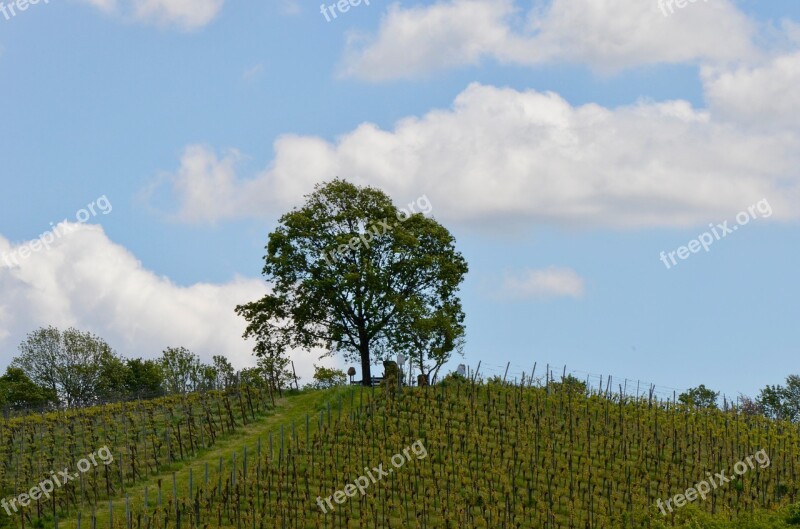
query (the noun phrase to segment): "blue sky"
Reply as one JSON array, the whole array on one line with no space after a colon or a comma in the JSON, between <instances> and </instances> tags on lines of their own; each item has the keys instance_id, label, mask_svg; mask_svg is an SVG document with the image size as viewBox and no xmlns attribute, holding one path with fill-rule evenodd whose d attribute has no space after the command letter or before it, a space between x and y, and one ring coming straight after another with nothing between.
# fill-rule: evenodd
<instances>
[{"instance_id":1,"label":"blue sky","mask_svg":"<svg viewBox=\"0 0 800 529\"><path fill-rule=\"evenodd\" d=\"M253 362L233 307L267 291L260 273L265 239L282 213L301 203L314 184L337 176L382 188L401 205L425 194L433 205L432 214L454 233L471 269L462 291L469 333L463 362L492 374L511 362L511 375L549 363L579 373L653 382L667 392L704 383L729 395L751 394L796 372L800 339L793 320L799 307L797 206L800 152L800 5L795 2L710 0L678 6L675 2L608 0L386 2L371 0L327 22L317 3L286 0L267 2L211 0L43 0L6 19L0 10L0 77L6 87L0 112L0 255L20 251L56 224L95 202L97 214L14 265L0 264L0 367L6 366L25 334L42 325L73 326L103 335L122 355L152 357L168 346L185 345L205 357L224 352L240 367ZM759 202L769 205L769 216L756 212L747 225L668 269L658 257L681 246ZM297 351L293 356L306 379L317 357ZM114 208L99 210L101 196Z\"/></svg>"}]
</instances>

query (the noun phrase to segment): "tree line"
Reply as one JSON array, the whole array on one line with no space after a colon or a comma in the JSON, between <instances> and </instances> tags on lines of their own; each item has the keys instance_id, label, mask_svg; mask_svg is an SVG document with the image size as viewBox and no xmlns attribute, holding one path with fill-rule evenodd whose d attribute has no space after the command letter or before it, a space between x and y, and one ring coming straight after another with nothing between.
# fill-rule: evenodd
<instances>
[{"instance_id":1,"label":"tree line","mask_svg":"<svg viewBox=\"0 0 800 529\"><path fill-rule=\"evenodd\" d=\"M736 407L738 411L746 415L760 415L777 420L784 420L796 423L800 422L800 375L789 375L786 379L785 384L769 385L765 386L754 399L745 395L740 395ZM701 408L717 408L720 393L712 390L701 384L699 387L691 388L679 396L679 401L690 406Z\"/></svg>"},{"instance_id":2,"label":"tree line","mask_svg":"<svg viewBox=\"0 0 800 529\"><path fill-rule=\"evenodd\" d=\"M199 391L222 390L241 383L252 384L270 383L276 390L285 385L291 377L287 361L276 363L260 361L258 367L236 371L224 355L213 356L211 364L203 363L197 355L184 347L168 347L155 359L127 358L119 354L102 338L91 333L72 328L61 330L52 326L31 332L19 346L19 355L14 357L0 381L0 409L10 409L57 407L82 407L105 402L138 398L152 398L173 394L182 394Z\"/></svg>"}]
</instances>

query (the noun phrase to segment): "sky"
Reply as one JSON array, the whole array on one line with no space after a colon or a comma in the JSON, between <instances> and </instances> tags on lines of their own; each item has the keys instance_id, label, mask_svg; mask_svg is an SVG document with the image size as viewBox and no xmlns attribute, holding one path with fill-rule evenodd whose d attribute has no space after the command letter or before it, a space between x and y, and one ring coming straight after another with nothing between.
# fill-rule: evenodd
<instances>
[{"instance_id":1,"label":"sky","mask_svg":"<svg viewBox=\"0 0 800 529\"><path fill-rule=\"evenodd\" d=\"M800 288L794 276L800 267L800 208L800 4L793 0L490 0L319 2L300 0L14 0L0 0L0 260L0 368L5 369L27 334L42 326L73 327L100 335L124 356L155 358L168 346L186 346L206 360L224 353L239 368L255 364L234 306L262 297L269 287L261 275L265 242L281 215L302 204L315 185L337 177L382 189L401 207L425 196L434 217L451 231L471 268L460 291L468 324L464 357L454 357L445 372L463 363L485 375L543 375L546 366L595 382L612 374L615 387L655 384L662 395L703 384L735 399L798 372ZM301 384L310 380L314 364L349 366L342 358L318 360L318 352L292 351Z\"/></svg>"}]
</instances>

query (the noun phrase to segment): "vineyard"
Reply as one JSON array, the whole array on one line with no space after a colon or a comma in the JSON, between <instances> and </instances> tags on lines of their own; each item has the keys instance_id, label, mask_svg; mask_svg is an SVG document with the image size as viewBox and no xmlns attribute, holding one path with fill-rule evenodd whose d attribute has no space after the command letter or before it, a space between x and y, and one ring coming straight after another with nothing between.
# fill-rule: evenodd
<instances>
[{"instance_id":1,"label":"vineyard","mask_svg":"<svg viewBox=\"0 0 800 529\"><path fill-rule=\"evenodd\" d=\"M124 495L128 486L170 468L174 463L191 459L200 451L214 446L218 437L234 432L239 427L257 420L270 409L271 397L265 390L245 387L230 390L108 405L89 409L81 409L10 419L0 426L0 446L2 462L0 466L0 489L4 497L15 496L20 488L25 490L63 469L69 469L73 474L79 460L107 446L113 455L113 461L108 464L100 464L54 490L50 499L42 498L32 504L19 519L21 524L48 516L53 518L85 504L96 505L101 501Z\"/></svg>"},{"instance_id":2,"label":"vineyard","mask_svg":"<svg viewBox=\"0 0 800 529\"><path fill-rule=\"evenodd\" d=\"M718 520L744 519L798 502L800 434L794 425L717 410L691 410L669 401L584 393L557 384L541 387L452 381L443 385L386 392L382 389L344 388L319 393L301 413L302 419L279 424L253 444L235 445L223 455L193 460L239 428L258 424L271 407L270 397L252 389L117 405L65 414L11 420L0 429L4 462L0 479L4 497L14 497L64 467L107 444L115 463L97 467L56 491L51 501L38 501L8 520L20 527L154 529L159 528L234 527L238 529L397 528L656 528L680 526L692 512L704 511ZM769 465L739 475L693 506L662 515L656 504L723 470L761 450L770 455ZM330 509L321 509L318 503L382 464L394 472ZM425 444L426 458L410 458L403 468L392 469L392 456L416 442Z\"/></svg>"}]
</instances>

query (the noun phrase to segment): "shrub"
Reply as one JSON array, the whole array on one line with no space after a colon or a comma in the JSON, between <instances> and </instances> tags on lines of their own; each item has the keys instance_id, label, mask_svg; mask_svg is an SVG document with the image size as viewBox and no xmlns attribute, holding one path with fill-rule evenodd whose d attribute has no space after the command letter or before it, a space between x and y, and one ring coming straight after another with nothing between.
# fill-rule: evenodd
<instances>
[{"instance_id":1,"label":"shrub","mask_svg":"<svg viewBox=\"0 0 800 529\"><path fill-rule=\"evenodd\" d=\"M313 378L314 382L308 386L313 389L326 389L345 384L347 375L341 370L333 368L327 368L323 366L314 365L315 371Z\"/></svg>"},{"instance_id":2,"label":"shrub","mask_svg":"<svg viewBox=\"0 0 800 529\"><path fill-rule=\"evenodd\" d=\"M800 525L800 503L796 503L791 505L787 508L787 515L785 519L786 523L790 525Z\"/></svg>"}]
</instances>

